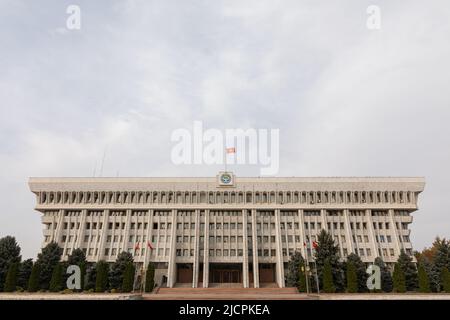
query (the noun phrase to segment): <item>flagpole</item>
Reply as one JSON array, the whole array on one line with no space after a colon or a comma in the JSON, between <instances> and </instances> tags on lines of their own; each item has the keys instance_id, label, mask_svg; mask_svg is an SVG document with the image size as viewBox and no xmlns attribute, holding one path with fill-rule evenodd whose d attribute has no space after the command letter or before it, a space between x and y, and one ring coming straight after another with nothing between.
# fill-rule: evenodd
<instances>
[{"instance_id":1,"label":"flagpole","mask_svg":"<svg viewBox=\"0 0 450 320\"><path fill-rule=\"evenodd\" d=\"M308 271L309 267L308 257L308 253L305 254L306 258L305 270L305 274L306 290L308 295L309 293L309 279L308 275L309 269Z\"/></svg>"},{"instance_id":2,"label":"flagpole","mask_svg":"<svg viewBox=\"0 0 450 320\"><path fill-rule=\"evenodd\" d=\"M141 287L141 291L144 292L145 292L146 278L147 274L146 269L147 264L148 248L148 244L146 247L144 260L143 271L144 275L143 276L143 285Z\"/></svg>"},{"instance_id":3,"label":"flagpole","mask_svg":"<svg viewBox=\"0 0 450 320\"><path fill-rule=\"evenodd\" d=\"M227 150L225 147L224 158L225 174L227 171Z\"/></svg>"},{"instance_id":4,"label":"flagpole","mask_svg":"<svg viewBox=\"0 0 450 320\"><path fill-rule=\"evenodd\" d=\"M318 274L316 259L315 257L313 260L315 271L315 275L317 290L317 294L320 295L319 283ZM316 252L317 252L317 244L314 240L313 242L313 247Z\"/></svg>"},{"instance_id":5,"label":"flagpole","mask_svg":"<svg viewBox=\"0 0 450 320\"><path fill-rule=\"evenodd\" d=\"M320 295L319 282L318 277L317 264L314 258L315 272L315 276L316 280L317 290L318 295Z\"/></svg>"}]
</instances>

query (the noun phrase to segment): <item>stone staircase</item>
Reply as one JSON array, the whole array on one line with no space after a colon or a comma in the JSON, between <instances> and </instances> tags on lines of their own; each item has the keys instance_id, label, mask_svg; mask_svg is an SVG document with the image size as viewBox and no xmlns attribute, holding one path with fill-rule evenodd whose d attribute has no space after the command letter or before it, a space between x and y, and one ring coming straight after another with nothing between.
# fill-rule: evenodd
<instances>
[{"instance_id":1,"label":"stone staircase","mask_svg":"<svg viewBox=\"0 0 450 320\"><path fill-rule=\"evenodd\" d=\"M202 288L174 287L176 288L159 288L155 294L148 295L144 295L143 299L170 300L209 300L286 300L309 299L308 295L298 293L297 289L292 287L284 288L276 288L272 287L258 288L218 287Z\"/></svg>"}]
</instances>

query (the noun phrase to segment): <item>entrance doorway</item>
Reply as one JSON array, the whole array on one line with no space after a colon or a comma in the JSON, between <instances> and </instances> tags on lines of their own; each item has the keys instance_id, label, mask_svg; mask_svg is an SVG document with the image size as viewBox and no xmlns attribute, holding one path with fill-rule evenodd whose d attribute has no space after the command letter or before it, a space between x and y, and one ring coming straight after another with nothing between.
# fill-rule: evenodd
<instances>
[{"instance_id":1,"label":"entrance doorway","mask_svg":"<svg viewBox=\"0 0 450 320\"><path fill-rule=\"evenodd\" d=\"M242 283L242 268L241 264L227 264L221 263L223 264L210 264L210 272L209 281L212 283Z\"/></svg>"},{"instance_id":2,"label":"entrance doorway","mask_svg":"<svg viewBox=\"0 0 450 320\"><path fill-rule=\"evenodd\" d=\"M192 264L177 264L177 283L192 283L193 279L193 271Z\"/></svg>"},{"instance_id":3,"label":"entrance doorway","mask_svg":"<svg viewBox=\"0 0 450 320\"><path fill-rule=\"evenodd\" d=\"M275 264L259 264L259 279L260 283L274 283L275 281Z\"/></svg>"}]
</instances>

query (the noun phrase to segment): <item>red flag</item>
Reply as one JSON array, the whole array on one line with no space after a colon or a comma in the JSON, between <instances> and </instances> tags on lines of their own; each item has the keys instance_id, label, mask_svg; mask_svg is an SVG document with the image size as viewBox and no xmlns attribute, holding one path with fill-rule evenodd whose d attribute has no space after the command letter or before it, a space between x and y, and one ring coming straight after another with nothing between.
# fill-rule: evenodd
<instances>
[{"instance_id":1,"label":"red flag","mask_svg":"<svg viewBox=\"0 0 450 320\"><path fill-rule=\"evenodd\" d=\"M306 247L307 246L306 242L303 242L304 247Z\"/></svg>"},{"instance_id":2,"label":"red flag","mask_svg":"<svg viewBox=\"0 0 450 320\"><path fill-rule=\"evenodd\" d=\"M139 243L136 243L134 249L135 252L140 249Z\"/></svg>"},{"instance_id":3,"label":"red flag","mask_svg":"<svg viewBox=\"0 0 450 320\"><path fill-rule=\"evenodd\" d=\"M147 245L152 251L154 249L150 241L147 241Z\"/></svg>"},{"instance_id":4,"label":"red flag","mask_svg":"<svg viewBox=\"0 0 450 320\"><path fill-rule=\"evenodd\" d=\"M318 248L318 245L316 241L313 241L313 248L316 249Z\"/></svg>"}]
</instances>

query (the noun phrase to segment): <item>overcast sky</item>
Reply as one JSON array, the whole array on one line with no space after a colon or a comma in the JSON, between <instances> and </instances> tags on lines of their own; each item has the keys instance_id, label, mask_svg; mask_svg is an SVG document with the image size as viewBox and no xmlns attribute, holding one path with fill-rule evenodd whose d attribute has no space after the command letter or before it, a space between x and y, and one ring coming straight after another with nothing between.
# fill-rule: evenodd
<instances>
[{"instance_id":1,"label":"overcast sky","mask_svg":"<svg viewBox=\"0 0 450 320\"><path fill-rule=\"evenodd\" d=\"M255 128L280 129L280 176L425 176L427 183L412 225L412 240L415 249L421 249L432 242L435 235L450 237L450 5L449 0L435 1L272 1L260 0L246 1L43 1L0 0L0 208L0 236L15 235L22 248L24 257L35 257L42 240L40 214L34 211L35 199L26 185L29 176L91 176L99 173L104 152L103 176L213 176L221 167L204 165L176 166L171 161L171 133L178 128L191 129L195 120L201 120L206 128ZM66 7L75 3L81 7L81 30L66 29ZM381 10L381 30L369 30L366 25L368 5L378 5ZM236 175L259 175L259 166L233 166Z\"/></svg>"}]
</instances>

